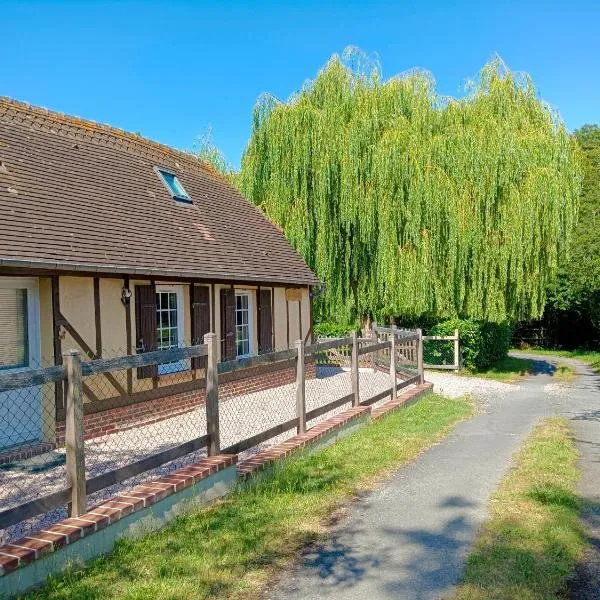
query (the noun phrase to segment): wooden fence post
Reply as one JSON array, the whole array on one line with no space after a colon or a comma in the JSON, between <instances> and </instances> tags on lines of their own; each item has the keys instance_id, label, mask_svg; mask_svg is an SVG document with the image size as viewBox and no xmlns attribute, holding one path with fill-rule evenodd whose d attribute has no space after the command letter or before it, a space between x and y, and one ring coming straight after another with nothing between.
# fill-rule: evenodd
<instances>
[{"instance_id":1,"label":"wooden fence post","mask_svg":"<svg viewBox=\"0 0 600 600\"><path fill-rule=\"evenodd\" d=\"M417 329L417 333L418 337L417 342L417 368L419 379L419 384L424 384L424 376L423 353L423 337L421 329Z\"/></svg>"},{"instance_id":2,"label":"wooden fence post","mask_svg":"<svg viewBox=\"0 0 600 600\"><path fill-rule=\"evenodd\" d=\"M378 336L376 330L377 323L374 321L372 324L371 334L371 338L372 344L377 344L378 342ZM374 373L376 370L376 364L377 352L372 352L371 355L372 366Z\"/></svg>"},{"instance_id":3,"label":"wooden fence post","mask_svg":"<svg viewBox=\"0 0 600 600\"><path fill-rule=\"evenodd\" d=\"M459 330L455 328L454 337L455 335L454 346L454 364L456 367L457 372L460 368L460 355L459 334Z\"/></svg>"},{"instance_id":4,"label":"wooden fence post","mask_svg":"<svg viewBox=\"0 0 600 600\"><path fill-rule=\"evenodd\" d=\"M86 512L85 450L84 443L84 430L81 353L73 348L63 355L66 368L67 382L66 414L65 419L65 439L67 484L71 490L71 498L69 510L69 517L78 517Z\"/></svg>"},{"instance_id":5,"label":"wooden fence post","mask_svg":"<svg viewBox=\"0 0 600 600\"><path fill-rule=\"evenodd\" d=\"M390 375L392 391L392 400L395 400L397 396L397 388L396 365L396 336L394 332L391 337L390 358Z\"/></svg>"},{"instance_id":6,"label":"wooden fence post","mask_svg":"<svg viewBox=\"0 0 600 600\"><path fill-rule=\"evenodd\" d=\"M357 332L353 331L351 335L352 339L351 369L351 378L353 398L352 405L356 407L360 405L359 382L359 367L358 344L358 339Z\"/></svg>"},{"instance_id":7,"label":"wooden fence post","mask_svg":"<svg viewBox=\"0 0 600 600\"><path fill-rule=\"evenodd\" d=\"M298 339L295 344L297 350L296 369L296 404L297 426L297 433L302 435L306 430L306 411L305 388L305 354L304 356L305 347L304 340Z\"/></svg>"},{"instance_id":8,"label":"wooden fence post","mask_svg":"<svg viewBox=\"0 0 600 600\"><path fill-rule=\"evenodd\" d=\"M208 347L206 374L206 410L207 432L209 437L208 446L208 456L220 454L219 402L218 397L218 371L217 348L217 337L215 333L208 333L204 335L204 342Z\"/></svg>"}]
</instances>

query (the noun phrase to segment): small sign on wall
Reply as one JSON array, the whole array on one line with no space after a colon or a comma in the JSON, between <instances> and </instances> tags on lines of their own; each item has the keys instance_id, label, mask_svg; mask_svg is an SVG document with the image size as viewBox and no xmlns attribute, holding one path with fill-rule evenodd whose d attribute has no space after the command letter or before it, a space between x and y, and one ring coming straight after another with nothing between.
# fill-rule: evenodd
<instances>
[{"instance_id":1,"label":"small sign on wall","mask_svg":"<svg viewBox=\"0 0 600 600\"><path fill-rule=\"evenodd\" d=\"M285 292L287 302L288 301L296 301L300 302L302 298L302 290L299 288L287 288Z\"/></svg>"}]
</instances>

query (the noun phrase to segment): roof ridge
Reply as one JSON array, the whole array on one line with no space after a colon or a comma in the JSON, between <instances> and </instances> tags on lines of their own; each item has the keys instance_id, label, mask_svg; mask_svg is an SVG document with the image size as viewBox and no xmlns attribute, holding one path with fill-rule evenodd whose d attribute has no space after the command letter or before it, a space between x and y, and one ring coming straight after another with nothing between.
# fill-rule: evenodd
<instances>
[{"instance_id":1,"label":"roof ridge","mask_svg":"<svg viewBox=\"0 0 600 600\"><path fill-rule=\"evenodd\" d=\"M34 115L48 119L48 127L53 122L62 124L80 129L82 133L87 132L94 132L112 135L118 141L131 143L169 155L174 159L180 158L193 165L206 169L213 175L219 175L213 166L207 161L187 151L178 149L145 137L133 132L129 132L114 126L52 110L5 96L0 96L0 116L3 106L28 116ZM123 144L120 148L127 150L127 146Z\"/></svg>"}]
</instances>

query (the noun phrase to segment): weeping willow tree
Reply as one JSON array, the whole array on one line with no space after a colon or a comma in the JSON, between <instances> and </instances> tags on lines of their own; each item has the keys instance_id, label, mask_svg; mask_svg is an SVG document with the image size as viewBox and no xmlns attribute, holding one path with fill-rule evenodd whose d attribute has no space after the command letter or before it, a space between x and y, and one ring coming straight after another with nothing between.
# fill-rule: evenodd
<instances>
[{"instance_id":1,"label":"weeping willow tree","mask_svg":"<svg viewBox=\"0 0 600 600\"><path fill-rule=\"evenodd\" d=\"M580 183L578 148L555 113L537 98L531 78L510 73L497 57L487 64L464 96L457 100L437 95L433 78L427 73L417 71L383 80L378 67L352 69L347 61L334 55L316 77L285 103L264 95L255 106L252 135L242 161L238 185L277 225L328 287L319 308L322 315L343 319L370 316L380 319L390 316L460 316L492 321L538 317L543 312L546 286L556 271L559 256L565 253L575 217Z\"/></svg>"}]
</instances>

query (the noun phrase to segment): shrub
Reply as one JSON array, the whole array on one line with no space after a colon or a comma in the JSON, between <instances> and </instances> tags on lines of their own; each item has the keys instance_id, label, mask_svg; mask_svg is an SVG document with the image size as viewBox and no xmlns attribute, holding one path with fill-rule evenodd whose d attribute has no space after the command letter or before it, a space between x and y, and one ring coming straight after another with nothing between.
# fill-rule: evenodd
<instances>
[{"instance_id":1,"label":"shrub","mask_svg":"<svg viewBox=\"0 0 600 600\"><path fill-rule=\"evenodd\" d=\"M455 329L459 329L461 360L462 366L471 370L484 370L492 366L494 362L506 357L511 343L513 328L509 323L494 323L471 320L452 319L436 324L427 331L427 335L434 335L445 336L454 334Z\"/></svg>"},{"instance_id":2,"label":"shrub","mask_svg":"<svg viewBox=\"0 0 600 600\"><path fill-rule=\"evenodd\" d=\"M358 329L353 325L342 325L334 323L315 323L313 329L316 337L330 337L335 338L348 336L353 330Z\"/></svg>"}]
</instances>

